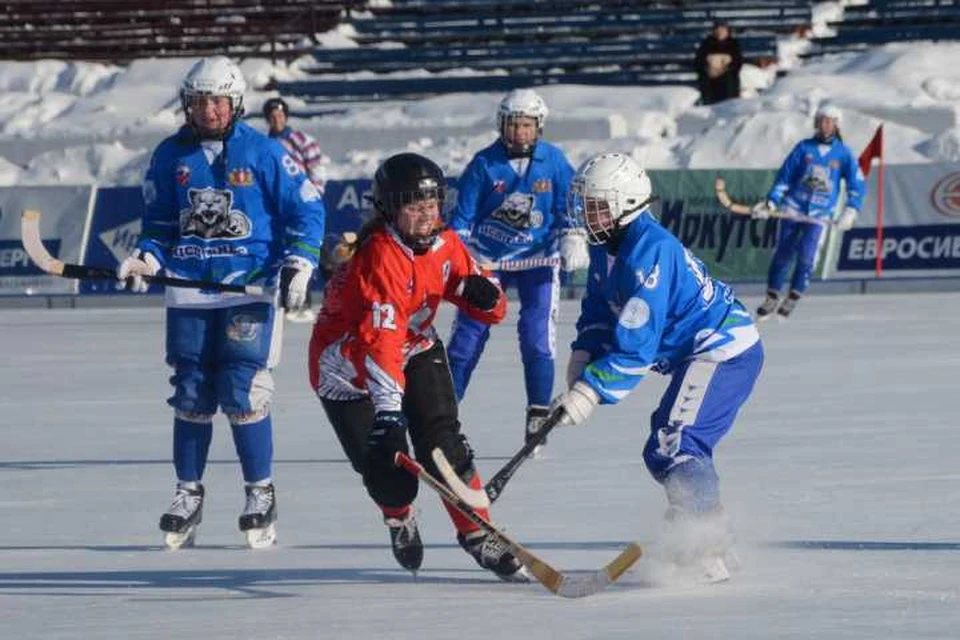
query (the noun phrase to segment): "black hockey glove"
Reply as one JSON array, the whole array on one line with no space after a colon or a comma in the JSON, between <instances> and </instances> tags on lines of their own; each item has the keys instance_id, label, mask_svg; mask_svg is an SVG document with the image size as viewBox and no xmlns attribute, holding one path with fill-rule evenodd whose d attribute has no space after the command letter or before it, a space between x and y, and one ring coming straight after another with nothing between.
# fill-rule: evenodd
<instances>
[{"instance_id":1,"label":"black hockey glove","mask_svg":"<svg viewBox=\"0 0 960 640\"><path fill-rule=\"evenodd\" d=\"M468 276L461 282L459 295L473 306L483 311L489 311L495 308L499 300L501 293L500 289L488 278L480 275L473 274Z\"/></svg>"},{"instance_id":2,"label":"black hockey glove","mask_svg":"<svg viewBox=\"0 0 960 640\"><path fill-rule=\"evenodd\" d=\"M395 469L395 463L394 459L397 452L409 453L406 436L406 419L401 411L381 411L376 414L373 427L368 435L367 442L367 465L369 470L388 471Z\"/></svg>"}]
</instances>

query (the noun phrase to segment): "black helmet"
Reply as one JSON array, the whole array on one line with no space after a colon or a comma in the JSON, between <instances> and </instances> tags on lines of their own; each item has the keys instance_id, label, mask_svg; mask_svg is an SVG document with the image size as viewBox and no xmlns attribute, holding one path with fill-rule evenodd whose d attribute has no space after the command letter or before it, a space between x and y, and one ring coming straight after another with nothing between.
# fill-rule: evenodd
<instances>
[{"instance_id":1,"label":"black helmet","mask_svg":"<svg viewBox=\"0 0 960 640\"><path fill-rule=\"evenodd\" d=\"M276 97L278 98L272 98L266 101L263 106L263 116L266 120L272 112L277 109L281 110L285 116L289 117L289 106L282 98Z\"/></svg>"},{"instance_id":2,"label":"black helmet","mask_svg":"<svg viewBox=\"0 0 960 640\"><path fill-rule=\"evenodd\" d=\"M402 153L390 157L381 164L374 177L372 200L375 208L398 233L395 224L398 211L405 205L422 200L436 198L442 212L446 191L445 175L438 165L426 157L413 153ZM442 228L439 224L435 233L426 238L413 238L401 237L408 246L416 251L428 248Z\"/></svg>"}]
</instances>

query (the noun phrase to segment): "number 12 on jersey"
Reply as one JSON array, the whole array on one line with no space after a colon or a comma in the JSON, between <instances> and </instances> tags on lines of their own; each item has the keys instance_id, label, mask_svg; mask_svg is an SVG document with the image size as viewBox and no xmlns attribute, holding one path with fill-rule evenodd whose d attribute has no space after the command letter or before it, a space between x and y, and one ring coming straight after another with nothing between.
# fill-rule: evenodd
<instances>
[{"instance_id":1,"label":"number 12 on jersey","mask_svg":"<svg viewBox=\"0 0 960 640\"><path fill-rule=\"evenodd\" d=\"M372 302L373 329L396 330L395 317L395 307L390 303Z\"/></svg>"}]
</instances>

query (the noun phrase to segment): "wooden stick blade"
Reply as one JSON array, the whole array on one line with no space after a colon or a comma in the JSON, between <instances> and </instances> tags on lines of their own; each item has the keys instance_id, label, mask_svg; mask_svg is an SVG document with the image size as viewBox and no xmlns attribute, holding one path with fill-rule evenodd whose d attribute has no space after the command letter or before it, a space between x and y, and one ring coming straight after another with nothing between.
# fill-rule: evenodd
<instances>
[{"instance_id":1,"label":"wooden stick blade","mask_svg":"<svg viewBox=\"0 0 960 640\"><path fill-rule=\"evenodd\" d=\"M21 214L21 237L23 246L31 260L44 271L53 275L62 275L64 270L64 263L52 257L42 243L39 226L41 215L39 210L24 209Z\"/></svg>"},{"instance_id":2,"label":"wooden stick blade","mask_svg":"<svg viewBox=\"0 0 960 640\"><path fill-rule=\"evenodd\" d=\"M486 492L482 489L473 489L464 483L452 467L440 448L436 447L431 453L433 460L448 487L465 502L475 509L484 509L490 507L491 502Z\"/></svg>"}]
</instances>

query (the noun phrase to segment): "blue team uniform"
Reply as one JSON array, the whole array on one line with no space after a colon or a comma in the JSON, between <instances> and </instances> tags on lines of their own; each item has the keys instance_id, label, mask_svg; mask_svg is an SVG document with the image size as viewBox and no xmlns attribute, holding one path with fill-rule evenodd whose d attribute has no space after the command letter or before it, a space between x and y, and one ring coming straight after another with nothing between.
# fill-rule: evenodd
<instances>
[{"instance_id":1,"label":"blue team uniform","mask_svg":"<svg viewBox=\"0 0 960 640\"><path fill-rule=\"evenodd\" d=\"M275 285L283 258L294 254L317 264L326 216L319 193L280 145L244 123L237 123L224 142L199 142L187 127L162 142L154 152L144 183L146 210L139 249L155 254L167 275L226 283ZM254 482L270 476L272 429L268 408L274 387L270 371L279 359L280 334L274 295L253 296L174 288L166 289L167 308L166 360L174 369L174 395L167 401L175 409L174 460L180 481L198 481L202 475L212 430L212 418L219 406L230 419L246 482Z\"/></svg>"},{"instance_id":2,"label":"blue team uniform","mask_svg":"<svg viewBox=\"0 0 960 640\"><path fill-rule=\"evenodd\" d=\"M670 502L691 511L706 512L719 504L718 481L712 462L713 448L732 426L736 414L749 395L762 366L763 351L759 335L750 315L725 283L710 278L701 262L647 212L628 225L614 257L602 247L592 247L587 289L572 349L590 352L591 358L580 379L592 387L605 405L615 403L626 396L650 371L672 375L672 381L651 418L651 431L644 450L644 460L655 479L665 484Z\"/></svg>"},{"instance_id":3,"label":"blue team uniform","mask_svg":"<svg viewBox=\"0 0 960 640\"><path fill-rule=\"evenodd\" d=\"M493 261L556 256L559 232L569 226L566 215L566 197L574 170L561 151L547 142L538 141L522 176L512 165L503 142L498 140L473 158L458 183L458 201L449 226L465 239L479 259ZM555 267L543 267L497 274L504 289L514 284L517 288L521 306L518 332L529 405L549 405L554 383L555 328L559 294L559 270ZM472 320L463 313L458 313L448 347L448 356L458 399L462 398L489 335L490 326Z\"/></svg>"},{"instance_id":4,"label":"blue team uniform","mask_svg":"<svg viewBox=\"0 0 960 640\"><path fill-rule=\"evenodd\" d=\"M832 219L840 194L840 178L846 182L846 205L859 211L864 197L864 178L852 151L837 136L827 144L812 138L801 141L790 153L779 170L768 198L780 209L822 219ZM791 289L802 294L808 286L815 264L823 229L822 225L785 220L780 220L778 243L772 260L768 276L768 287L779 292L785 282L791 264L796 256L797 263L791 282Z\"/></svg>"}]
</instances>

